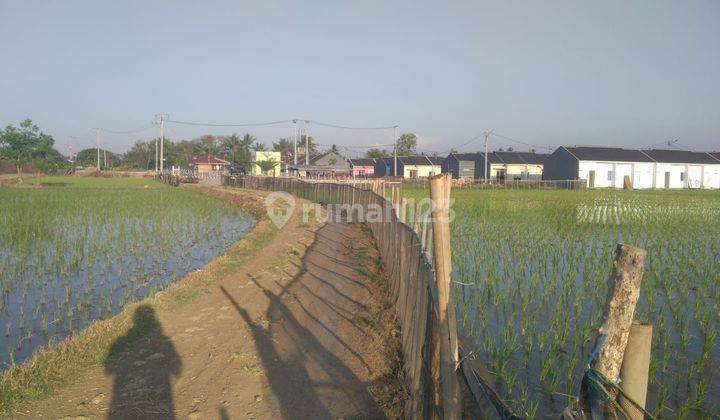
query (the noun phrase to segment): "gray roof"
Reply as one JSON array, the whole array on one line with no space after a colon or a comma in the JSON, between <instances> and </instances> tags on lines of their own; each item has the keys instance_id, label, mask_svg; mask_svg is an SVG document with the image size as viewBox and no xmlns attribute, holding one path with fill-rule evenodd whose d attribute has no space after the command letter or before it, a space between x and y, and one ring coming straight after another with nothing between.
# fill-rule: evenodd
<instances>
[{"instance_id":1,"label":"gray roof","mask_svg":"<svg viewBox=\"0 0 720 420\"><path fill-rule=\"evenodd\" d=\"M629 149L606 147L589 147L584 146L580 147L563 147L578 159L581 160L604 161L640 162L654 162L651 158L641 151L636 149Z\"/></svg>"},{"instance_id":2,"label":"gray roof","mask_svg":"<svg viewBox=\"0 0 720 420\"><path fill-rule=\"evenodd\" d=\"M398 156L398 160L403 164L410 165L442 165L444 158L431 156L421 155L416 156Z\"/></svg>"},{"instance_id":3,"label":"gray roof","mask_svg":"<svg viewBox=\"0 0 720 420\"><path fill-rule=\"evenodd\" d=\"M356 159L348 159L348 163L349 162L351 166L374 166L375 162L375 159L371 158L358 158Z\"/></svg>"},{"instance_id":4,"label":"gray roof","mask_svg":"<svg viewBox=\"0 0 720 420\"><path fill-rule=\"evenodd\" d=\"M697 152L681 150L667 150L653 149L651 150L643 150L643 152L655 161L659 163L686 163L709 164L716 164L720 163L718 160L709 153L703 152Z\"/></svg>"},{"instance_id":5,"label":"gray roof","mask_svg":"<svg viewBox=\"0 0 720 420\"><path fill-rule=\"evenodd\" d=\"M714 157L719 161L720 161L720 152L712 152L714 153L709 153Z\"/></svg>"},{"instance_id":6,"label":"gray roof","mask_svg":"<svg viewBox=\"0 0 720 420\"><path fill-rule=\"evenodd\" d=\"M510 164L543 164L548 155L534 153L530 152L501 151L497 151L492 153L499 159L501 163ZM492 156L491 159L492 162Z\"/></svg>"},{"instance_id":7,"label":"gray roof","mask_svg":"<svg viewBox=\"0 0 720 420\"><path fill-rule=\"evenodd\" d=\"M479 158L479 154L477 153L451 153L448 157L452 156L458 160L459 161L474 161Z\"/></svg>"}]
</instances>

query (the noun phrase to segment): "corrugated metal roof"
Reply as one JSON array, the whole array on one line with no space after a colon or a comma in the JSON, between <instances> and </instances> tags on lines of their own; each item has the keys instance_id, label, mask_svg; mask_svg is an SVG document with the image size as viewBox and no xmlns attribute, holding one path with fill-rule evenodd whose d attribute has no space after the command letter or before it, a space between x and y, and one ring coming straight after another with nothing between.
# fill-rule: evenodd
<instances>
[{"instance_id":1,"label":"corrugated metal roof","mask_svg":"<svg viewBox=\"0 0 720 420\"><path fill-rule=\"evenodd\" d=\"M720 152L714 152L710 154L717 159L719 162L720 160Z\"/></svg>"},{"instance_id":2,"label":"corrugated metal roof","mask_svg":"<svg viewBox=\"0 0 720 420\"><path fill-rule=\"evenodd\" d=\"M350 162L351 166L374 166L375 162L375 159L369 158L359 158L357 159L349 159L348 161Z\"/></svg>"},{"instance_id":3,"label":"corrugated metal roof","mask_svg":"<svg viewBox=\"0 0 720 420\"><path fill-rule=\"evenodd\" d=\"M579 147L563 147L580 160L603 161L639 162L653 162L653 159L652 159L641 151L636 149L629 149L606 147L590 147L583 146Z\"/></svg>"},{"instance_id":4,"label":"corrugated metal roof","mask_svg":"<svg viewBox=\"0 0 720 420\"><path fill-rule=\"evenodd\" d=\"M544 154L528 152L516 152L521 158L524 161L528 164L540 165L544 164L545 160L549 157L549 154Z\"/></svg>"},{"instance_id":5,"label":"corrugated metal roof","mask_svg":"<svg viewBox=\"0 0 720 420\"><path fill-rule=\"evenodd\" d=\"M479 153L452 153L448 156L453 156L459 161L474 161L479 158Z\"/></svg>"},{"instance_id":6,"label":"corrugated metal roof","mask_svg":"<svg viewBox=\"0 0 720 420\"><path fill-rule=\"evenodd\" d=\"M442 165L444 158L438 157L429 156L421 155L416 156L402 156L397 158L400 162L406 165L436 165Z\"/></svg>"},{"instance_id":7,"label":"corrugated metal roof","mask_svg":"<svg viewBox=\"0 0 720 420\"><path fill-rule=\"evenodd\" d=\"M198 157L193 156L192 163L195 164L204 164L225 165L230 165L230 162L216 157L210 154L204 156Z\"/></svg>"},{"instance_id":8,"label":"corrugated metal roof","mask_svg":"<svg viewBox=\"0 0 720 420\"><path fill-rule=\"evenodd\" d=\"M667 150L654 149L650 150L643 150L644 153L657 162L662 163L686 163L709 164L719 164L718 160L710 154L705 152L699 152L680 150Z\"/></svg>"}]
</instances>

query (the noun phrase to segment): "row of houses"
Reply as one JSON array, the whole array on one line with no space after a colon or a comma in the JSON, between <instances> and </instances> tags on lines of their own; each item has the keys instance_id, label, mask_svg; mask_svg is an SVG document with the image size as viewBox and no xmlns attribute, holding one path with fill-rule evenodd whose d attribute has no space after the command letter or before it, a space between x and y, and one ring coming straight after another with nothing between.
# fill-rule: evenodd
<instances>
[{"instance_id":1,"label":"row of houses","mask_svg":"<svg viewBox=\"0 0 720 420\"><path fill-rule=\"evenodd\" d=\"M548 157L544 164L543 179L553 180L576 179L586 180L588 188L623 188L626 176L634 188L641 189L710 188L715 189L720 188L720 153L712 153L677 150L663 150L653 149L647 150L599 147L560 147Z\"/></svg>"},{"instance_id":2,"label":"row of houses","mask_svg":"<svg viewBox=\"0 0 720 420\"><path fill-rule=\"evenodd\" d=\"M445 157L420 155L377 158L348 159L333 151L312 155L307 164L303 162L296 165L282 160L279 152L253 152L253 160L259 162L267 159L279 163L271 169L262 169L263 165L253 165L253 173L277 176L282 172L294 174L303 177L351 177L358 178L381 177L425 178L442 172L452 173L453 178L499 182L510 180L584 180L589 188L622 188L628 180L635 189L720 188L720 152L712 153L679 150L633 149L606 147L576 147L562 146L550 154L528 152L498 151L486 153L452 153ZM198 167L206 160L209 168L213 170L224 168L229 162L210 156L202 161L197 161Z\"/></svg>"}]
</instances>

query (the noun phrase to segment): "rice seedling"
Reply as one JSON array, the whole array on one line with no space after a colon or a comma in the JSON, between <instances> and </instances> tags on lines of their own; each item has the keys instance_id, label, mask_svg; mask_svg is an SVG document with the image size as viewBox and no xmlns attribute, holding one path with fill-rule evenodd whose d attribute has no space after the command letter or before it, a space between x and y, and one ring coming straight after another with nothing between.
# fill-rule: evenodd
<instances>
[{"instance_id":1,"label":"rice seedling","mask_svg":"<svg viewBox=\"0 0 720 420\"><path fill-rule=\"evenodd\" d=\"M636 318L652 323L654 330L648 409L659 416L711 417L720 415L720 343L717 332L720 324L720 194L708 191L532 191L455 189L453 193L456 218L452 223L453 269L461 331L474 342L475 350L485 360L507 401L517 401L517 411L531 417L558 414L569 401L560 395L576 395L601 315L607 292L606 280L611 268L615 243L624 242L645 248L649 253ZM418 199L426 196L427 190L409 189L404 191L405 196Z\"/></svg>"},{"instance_id":2,"label":"rice seedling","mask_svg":"<svg viewBox=\"0 0 720 420\"><path fill-rule=\"evenodd\" d=\"M0 370L25 359L39 346L62 339L97 319L114 315L126 304L152 294L203 265L249 231L254 221L238 208L222 201L200 196L193 192L172 188L146 180L77 180L66 181L77 184L65 188L21 189L0 189L0 325L5 325L5 331L0 337ZM50 179L47 184L66 183L62 178Z\"/></svg>"}]
</instances>

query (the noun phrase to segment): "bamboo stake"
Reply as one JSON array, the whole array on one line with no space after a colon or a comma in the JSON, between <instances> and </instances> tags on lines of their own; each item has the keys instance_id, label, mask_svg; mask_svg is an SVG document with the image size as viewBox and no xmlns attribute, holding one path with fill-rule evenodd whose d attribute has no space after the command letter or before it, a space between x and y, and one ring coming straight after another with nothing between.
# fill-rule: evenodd
<instances>
[{"instance_id":1,"label":"bamboo stake","mask_svg":"<svg viewBox=\"0 0 720 420\"><path fill-rule=\"evenodd\" d=\"M456 367L458 363L458 351L456 317L453 303L451 276L451 256L449 222L450 187L451 188L450 174L446 173L430 178L430 191L432 203L432 215L434 254L434 263L438 292L439 334L441 350L440 370L441 376L435 379L440 381L443 399L443 411L445 419L458 419L461 415L460 391L456 373Z\"/></svg>"}]
</instances>

